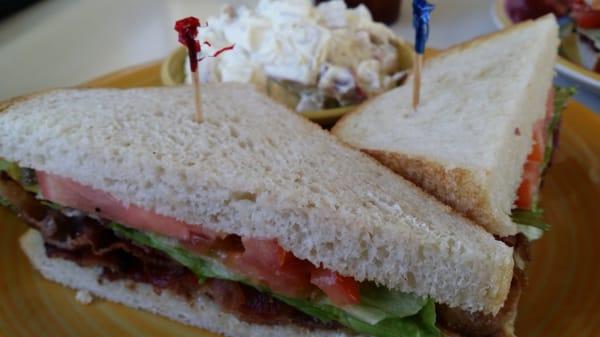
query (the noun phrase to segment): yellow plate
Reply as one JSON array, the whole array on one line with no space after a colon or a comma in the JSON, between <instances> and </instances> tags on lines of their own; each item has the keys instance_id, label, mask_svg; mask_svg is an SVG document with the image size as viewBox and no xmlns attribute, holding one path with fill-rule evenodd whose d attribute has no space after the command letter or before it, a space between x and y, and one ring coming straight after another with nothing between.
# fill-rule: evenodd
<instances>
[{"instance_id":1,"label":"yellow plate","mask_svg":"<svg viewBox=\"0 0 600 337\"><path fill-rule=\"evenodd\" d=\"M580 104L573 102L568 106L563 125L563 134L555 163L546 179L542 195L547 220L554 227L533 248L534 261L530 270L530 287L524 291L517 326L518 335L524 337L542 337L600 336L600 267L600 252L597 241L600 236L600 135L600 118ZM41 336L55 337L72 336L100 337L113 336L191 336L206 337L215 335L136 310L98 300L86 307L75 301L75 292L43 279L29 264L18 246L17 239L27 229L24 224L4 208L0 208L0 337ZM127 87L134 86L160 85L160 61L111 74L85 84L91 86Z\"/></svg>"},{"instance_id":2,"label":"yellow plate","mask_svg":"<svg viewBox=\"0 0 600 337\"><path fill-rule=\"evenodd\" d=\"M568 77L583 84L597 93L600 94L600 74L585 68L575 63L560 55L559 55L557 64L556 65L557 70ZM506 0L495 0L493 5L492 12L493 17L497 25L501 28L507 27L514 24L506 12Z\"/></svg>"}]
</instances>

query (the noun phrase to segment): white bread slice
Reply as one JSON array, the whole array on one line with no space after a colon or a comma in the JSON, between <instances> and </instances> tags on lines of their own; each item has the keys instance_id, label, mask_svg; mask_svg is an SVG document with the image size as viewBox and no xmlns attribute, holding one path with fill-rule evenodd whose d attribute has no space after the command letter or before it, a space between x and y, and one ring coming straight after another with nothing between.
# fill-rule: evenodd
<instances>
[{"instance_id":1,"label":"white bread slice","mask_svg":"<svg viewBox=\"0 0 600 337\"><path fill-rule=\"evenodd\" d=\"M534 122L544 116L546 100L551 87L558 43L558 27L553 16L549 15L534 21L530 21L450 49L425 64L422 80L421 102L416 112L411 109L412 86L407 85L377 97L343 119L335 127L333 132L339 139L371 155L387 166L469 217L492 233L502 236L512 235L517 232L516 225L509 219L523 171L523 165L532 146L532 131Z\"/></svg>"},{"instance_id":2,"label":"white bread slice","mask_svg":"<svg viewBox=\"0 0 600 337\"><path fill-rule=\"evenodd\" d=\"M286 336L343 337L358 336L341 331L323 330L310 330L292 325L283 326L279 325L268 326L252 324L239 320L235 315L224 312L211 300L201 296L192 303L166 289L158 295L150 285L133 281L119 280L111 282L106 280L100 281L101 268L82 267L70 261L57 258L52 259L46 256L42 238L38 231L30 229L20 238L20 246L34 267L47 279L54 281L72 289L87 291L95 296L115 302L137 309L145 310L185 324L215 332L231 337L279 337ZM513 318L509 321L500 334L494 337L514 337L514 317L516 317L516 306L513 311ZM443 331L443 337L461 337L454 333Z\"/></svg>"},{"instance_id":3,"label":"white bread slice","mask_svg":"<svg viewBox=\"0 0 600 337\"><path fill-rule=\"evenodd\" d=\"M363 281L371 280L389 287L433 298L437 301L473 311L498 312L508 294L513 268L512 249L497 241L493 237L367 156L347 147L319 127L275 103L249 86L230 83L203 87L205 120L202 124L195 123L191 88L67 90L34 97L8 106L0 116L0 156L24 166L71 178L81 183L110 193L119 200L194 224L201 224L210 229L247 236L276 239L287 250L299 257Z\"/></svg>"},{"instance_id":4,"label":"white bread slice","mask_svg":"<svg viewBox=\"0 0 600 337\"><path fill-rule=\"evenodd\" d=\"M293 336L326 336L337 337L348 336L344 333L327 330L311 330L292 325L275 325L271 326L251 324L240 320L233 315L222 311L214 302L203 296L198 297L193 303L167 290L157 294L151 285L124 280L112 281L100 280L102 268L81 267L70 261L56 258L52 259L46 256L41 235L36 230L30 230L21 237L20 242L21 247L33 265L44 277L73 289L87 291L96 296L131 307L148 311L185 324L205 329L232 337L270 337Z\"/></svg>"}]
</instances>

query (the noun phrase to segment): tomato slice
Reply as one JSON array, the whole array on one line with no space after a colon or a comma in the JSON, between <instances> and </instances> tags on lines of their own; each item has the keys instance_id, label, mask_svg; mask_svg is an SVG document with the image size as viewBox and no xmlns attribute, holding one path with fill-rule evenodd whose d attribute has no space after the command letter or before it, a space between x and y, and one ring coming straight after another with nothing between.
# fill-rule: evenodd
<instances>
[{"instance_id":1,"label":"tomato slice","mask_svg":"<svg viewBox=\"0 0 600 337\"><path fill-rule=\"evenodd\" d=\"M344 277L335 272L322 268L317 268L308 261L299 259L279 246L275 240L264 240L246 238L242 239L246 251L241 254L231 254L227 263L246 276L265 284L274 291L288 296L309 298L314 292L315 286L323 291L334 304L342 306L360 303L360 295L358 283L352 277Z\"/></svg>"},{"instance_id":2,"label":"tomato slice","mask_svg":"<svg viewBox=\"0 0 600 337\"><path fill-rule=\"evenodd\" d=\"M546 103L546 113L545 117L539 120L534 124L533 131L533 142L532 149L528 156L523 168L523 177L520 185L517 191L516 207L523 209L532 209L534 198L538 191L541 180L542 168L545 156L547 137L547 132L548 126L553 117L554 109L554 91L551 87L549 91Z\"/></svg>"},{"instance_id":3,"label":"tomato slice","mask_svg":"<svg viewBox=\"0 0 600 337\"><path fill-rule=\"evenodd\" d=\"M311 283L320 288L328 297L333 303L339 306L346 306L360 303L360 292L358 284L352 277L344 277L337 273L327 269L321 268L315 268L311 273Z\"/></svg>"},{"instance_id":4,"label":"tomato slice","mask_svg":"<svg viewBox=\"0 0 600 337\"><path fill-rule=\"evenodd\" d=\"M214 253L219 256L225 256L229 253L234 252L243 252L244 250L241 238L237 235L219 235L216 233L212 233L208 231L201 232L191 231L189 240L180 240L180 244L187 249L193 252L203 255L210 255Z\"/></svg>"},{"instance_id":5,"label":"tomato slice","mask_svg":"<svg viewBox=\"0 0 600 337\"><path fill-rule=\"evenodd\" d=\"M578 2L573 5L573 9L571 13L571 17L575 20L577 26L586 29L593 29L600 28L600 10L595 10L587 4L583 2Z\"/></svg>"},{"instance_id":6,"label":"tomato slice","mask_svg":"<svg viewBox=\"0 0 600 337\"><path fill-rule=\"evenodd\" d=\"M538 163L542 163L545 157L545 150L546 146L545 145L546 125L545 120L542 119L537 121L534 125L533 136L533 143L531 152L528 156L527 161L537 162Z\"/></svg>"},{"instance_id":7,"label":"tomato slice","mask_svg":"<svg viewBox=\"0 0 600 337\"><path fill-rule=\"evenodd\" d=\"M516 206L521 209L531 209L533 205L534 198L537 193L541 179L540 163L538 162L527 161L524 167L524 171L523 180L520 185L517 194Z\"/></svg>"},{"instance_id":8,"label":"tomato slice","mask_svg":"<svg viewBox=\"0 0 600 337\"><path fill-rule=\"evenodd\" d=\"M537 193L541 179L541 166L543 163L545 156L545 131L546 125L543 119L535 123L533 135L533 143L532 150L529 155L523 169L524 172L521 184L518 189L517 194L516 207L523 209L532 209L534 198Z\"/></svg>"},{"instance_id":9,"label":"tomato slice","mask_svg":"<svg viewBox=\"0 0 600 337\"><path fill-rule=\"evenodd\" d=\"M48 200L66 206L81 210L90 214L95 214L103 218L109 219L136 229L149 231L175 238L186 240L190 237L190 232L189 225L175 219L157 214L151 211L132 205L125 205L108 193L85 186L70 179L38 171L37 176L42 196Z\"/></svg>"},{"instance_id":10,"label":"tomato slice","mask_svg":"<svg viewBox=\"0 0 600 337\"><path fill-rule=\"evenodd\" d=\"M244 254L232 254L229 258L230 263L236 270L252 279L257 280L265 284L272 290L288 296L299 297L310 297L315 290L314 285L322 290L334 304L342 306L360 303L360 294L358 284L352 277L344 277L335 272L322 268L317 268L308 261L299 259L279 246L275 240L266 240L243 238L245 250Z\"/></svg>"},{"instance_id":11,"label":"tomato slice","mask_svg":"<svg viewBox=\"0 0 600 337\"><path fill-rule=\"evenodd\" d=\"M247 238L242 239L245 251L244 254L244 259L254 265L259 266L263 266L267 268L276 269L282 267L286 261L287 257L287 254L283 248L274 240L266 240Z\"/></svg>"},{"instance_id":12,"label":"tomato slice","mask_svg":"<svg viewBox=\"0 0 600 337\"><path fill-rule=\"evenodd\" d=\"M47 200L105 218L139 230L148 231L179 239L184 247L196 252L205 254L218 250L217 254L226 264L252 280L267 285L272 291L295 298L302 297L309 298L319 287L335 303L341 305L355 304L359 302L358 284L354 279L341 276L335 272L316 267L308 261L299 259L291 253L286 251L274 240L265 240L250 238L242 238L240 243L239 236L232 235L224 236L212 231L143 209L134 205L125 205L108 193L85 186L70 179L38 171L37 176L42 196Z\"/></svg>"},{"instance_id":13,"label":"tomato slice","mask_svg":"<svg viewBox=\"0 0 600 337\"><path fill-rule=\"evenodd\" d=\"M314 289L310 283L310 272L313 266L310 262L296 258L291 253L287 252L274 240L265 240L249 238L243 238L244 252L231 254L228 258L228 264L242 274L258 282L266 285L275 292L292 297L308 297Z\"/></svg>"}]
</instances>

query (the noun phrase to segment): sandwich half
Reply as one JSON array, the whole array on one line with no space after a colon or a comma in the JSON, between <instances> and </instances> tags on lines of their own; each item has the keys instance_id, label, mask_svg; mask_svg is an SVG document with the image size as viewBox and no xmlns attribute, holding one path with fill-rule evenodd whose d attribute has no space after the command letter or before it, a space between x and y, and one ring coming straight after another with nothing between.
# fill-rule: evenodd
<instances>
[{"instance_id":1,"label":"sandwich half","mask_svg":"<svg viewBox=\"0 0 600 337\"><path fill-rule=\"evenodd\" d=\"M570 94L569 90L554 90L552 83L557 48L559 43L557 23L551 14L537 20L525 22L507 30L479 38L448 50L426 63L422 77L421 102L416 111L411 107L412 88L406 86L393 90L374 99L343 119L334 127L333 132L339 139L363 151L441 200L499 237L513 236L521 231L536 239L545 227L542 221L537 197L542 175L550 163L560 121L560 114Z\"/></svg>"},{"instance_id":2,"label":"sandwich half","mask_svg":"<svg viewBox=\"0 0 600 337\"><path fill-rule=\"evenodd\" d=\"M341 143L325 131L248 87L237 83L203 87L205 122L195 123L191 88L62 90L12 101L0 107L0 198L33 228L21 240L22 247L34 266L47 278L107 299L229 336L439 336L443 333L467 336L511 336L520 279L513 262L514 249L365 155Z\"/></svg>"}]
</instances>

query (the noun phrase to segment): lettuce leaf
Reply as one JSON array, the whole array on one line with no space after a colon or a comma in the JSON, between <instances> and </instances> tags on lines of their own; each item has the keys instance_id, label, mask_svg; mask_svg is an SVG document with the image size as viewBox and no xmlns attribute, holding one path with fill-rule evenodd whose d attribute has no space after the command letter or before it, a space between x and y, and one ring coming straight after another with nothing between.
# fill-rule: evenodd
<instances>
[{"instance_id":1,"label":"lettuce leaf","mask_svg":"<svg viewBox=\"0 0 600 337\"><path fill-rule=\"evenodd\" d=\"M19 167L15 164L11 162L7 161L0 157L0 172L6 172L9 176L10 177L14 179L12 175L18 174L20 171ZM10 202L1 196L0 197L0 206L8 208L13 211L15 211L14 207L12 206Z\"/></svg>"},{"instance_id":2,"label":"lettuce leaf","mask_svg":"<svg viewBox=\"0 0 600 337\"><path fill-rule=\"evenodd\" d=\"M0 198L0 206L6 207L8 208L12 208L12 206L8 200L4 199L1 195Z\"/></svg>"},{"instance_id":3,"label":"lettuce leaf","mask_svg":"<svg viewBox=\"0 0 600 337\"><path fill-rule=\"evenodd\" d=\"M415 296L407 293L390 291L389 289L373 284L363 284L360 289L361 299L360 307L365 308L371 308L379 310L385 313L389 316L400 317L406 317L416 315L427 303L427 299Z\"/></svg>"},{"instance_id":4,"label":"lettuce leaf","mask_svg":"<svg viewBox=\"0 0 600 337\"><path fill-rule=\"evenodd\" d=\"M554 105L553 106L554 109L552 118L548 126L547 132L548 138L546 145L543 167L544 170L548 168L551 164L554 151L558 141L558 133L563 112L565 109L569 99L575 94L576 90L573 88L569 88L555 87Z\"/></svg>"},{"instance_id":5,"label":"lettuce leaf","mask_svg":"<svg viewBox=\"0 0 600 337\"><path fill-rule=\"evenodd\" d=\"M527 237L529 241L534 241L539 239L543 236L544 232L549 230L550 226L543 220L543 210L539 208L536 208L532 210L517 209L513 210L512 214L512 218L513 222L517 224L517 228L519 232L523 234Z\"/></svg>"},{"instance_id":6,"label":"lettuce leaf","mask_svg":"<svg viewBox=\"0 0 600 337\"><path fill-rule=\"evenodd\" d=\"M5 160L2 158L0 158L0 171L3 171L7 173L10 177L16 181L20 181L20 169L18 165L12 162Z\"/></svg>"},{"instance_id":7,"label":"lettuce leaf","mask_svg":"<svg viewBox=\"0 0 600 337\"><path fill-rule=\"evenodd\" d=\"M215 278L240 282L247 283L245 279L231 272L216 260L206 257L200 257L180 247L176 240L168 238L155 234L138 231L112 222L110 226L117 235L130 240L139 245L153 248L161 251L188 268L202 279L207 278Z\"/></svg>"},{"instance_id":8,"label":"lettuce leaf","mask_svg":"<svg viewBox=\"0 0 600 337\"><path fill-rule=\"evenodd\" d=\"M539 239L543 236L544 232L545 231L535 226L525 225L520 224L516 223L518 232L522 233L529 241L534 241Z\"/></svg>"},{"instance_id":9,"label":"lettuce leaf","mask_svg":"<svg viewBox=\"0 0 600 337\"><path fill-rule=\"evenodd\" d=\"M34 193L39 193L39 188L37 183L37 179L35 175L35 171L31 169L22 168L16 163L8 161L0 157L0 172L5 172L14 180L20 184L28 191Z\"/></svg>"},{"instance_id":10,"label":"lettuce leaf","mask_svg":"<svg viewBox=\"0 0 600 337\"><path fill-rule=\"evenodd\" d=\"M274 295L278 299L310 315L318 318L325 322L334 320L356 332L377 337L429 337L440 336L440 332L435 325L436 317L434 301L428 300L423 308L415 315L403 318L398 318L392 317L382 320L376 324L370 324L353 317L342 310L333 306L321 305L316 306L308 301L287 298Z\"/></svg>"},{"instance_id":11,"label":"lettuce leaf","mask_svg":"<svg viewBox=\"0 0 600 337\"><path fill-rule=\"evenodd\" d=\"M527 226L534 227L546 231L550 229L550 226L544 222L543 217L543 210L539 208L535 208L531 210L518 209L512 210L512 220L516 223Z\"/></svg>"},{"instance_id":12,"label":"lettuce leaf","mask_svg":"<svg viewBox=\"0 0 600 337\"><path fill-rule=\"evenodd\" d=\"M377 337L440 337L440 332L435 325L436 318L434 301L368 284L361 285L361 304L347 308L340 308L335 306L325 298L315 301L292 298L272 293L265 287L253 284L247 279L229 270L217 260L207 256L200 256L186 250L175 240L151 233L143 232L128 228L113 222L110 227L120 236L130 240L139 245L150 247L161 251L188 268L198 275L200 282L206 278L214 278L241 282L264 292L270 293L274 297L303 312L325 322L336 321L358 333L371 335Z\"/></svg>"},{"instance_id":13,"label":"lettuce leaf","mask_svg":"<svg viewBox=\"0 0 600 337\"><path fill-rule=\"evenodd\" d=\"M390 317L399 318L409 317L418 314L428 302L428 299L419 297L409 294L396 291L391 291L384 287L378 286L372 283L365 282L360 285L361 303L355 305L343 307L341 310L353 317L371 325L376 325L382 321ZM325 296L318 303L319 305L335 307Z\"/></svg>"}]
</instances>

